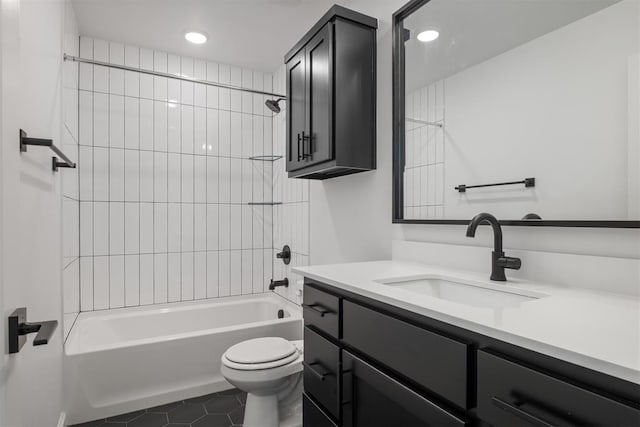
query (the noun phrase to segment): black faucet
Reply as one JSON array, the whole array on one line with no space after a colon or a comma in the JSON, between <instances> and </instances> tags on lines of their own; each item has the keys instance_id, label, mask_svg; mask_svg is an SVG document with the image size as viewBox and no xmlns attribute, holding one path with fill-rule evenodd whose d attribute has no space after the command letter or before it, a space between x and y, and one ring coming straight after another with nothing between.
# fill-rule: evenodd
<instances>
[{"instance_id":1,"label":"black faucet","mask_svg":"<svg viewBox=\"0 0 640 427\"><path fill-rule=\"evenodd\" d=\"M478 226L484 222L489 223L492 227L494 235L494 249L492 253L492 266L490 279L496 281L506 281L505 268L518 270L521 266L521 260L518 258L505 256L502 246L502 232L500 224L496 217L488 213L480 213L473 218L469 224L466 233L466 237L475 237L475 233Z\"/></svg>"},{"instance_id":2,"label":"black faucet","mask_svg":"<svg viewBox=\"0 0 640 427\"><path fill-rule=\"evenodd\" d=\"M269 286L269 290L273 291L277 287L281 286L288 287L289 283L288 278L284 278L284 279L276 281L275 282L272 278Z\"/></svg>"}]
</instances>

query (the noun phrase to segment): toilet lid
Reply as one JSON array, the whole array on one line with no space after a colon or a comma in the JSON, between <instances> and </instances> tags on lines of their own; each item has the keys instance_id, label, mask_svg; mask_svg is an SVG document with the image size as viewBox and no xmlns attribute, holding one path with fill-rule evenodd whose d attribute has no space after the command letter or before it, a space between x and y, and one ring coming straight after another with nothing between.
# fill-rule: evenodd
<instances>
[{"instance_id":1,"label":"toilet lid","mask_svg":"<svg viewBox=\"0 0 640 427\"><path fill-rule=\"evenodd\" d=\"M258 338L245 341L232 346L226 351L225 356L229 361L241 364L260 364L272 362L287 358L293 355L297 351L295 346L289 341L279 337L266 337L262 338Z\"/></svg>"}]
</instances>

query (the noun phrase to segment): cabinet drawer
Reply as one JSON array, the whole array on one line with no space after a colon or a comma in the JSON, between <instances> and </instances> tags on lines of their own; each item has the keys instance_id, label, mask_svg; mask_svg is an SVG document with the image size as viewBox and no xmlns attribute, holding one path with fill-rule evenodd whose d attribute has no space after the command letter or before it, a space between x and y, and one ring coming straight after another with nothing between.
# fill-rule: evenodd
<instances>
[{"instance_id":1,"label":"cabinet drawer","mask_svg":"<svg viewBox=\"0 0 640 427\"><path fill-rule=\"evenodd\" d=\"M478 372L478 414L480 418L496 426L619 426L640 426L640 411L617 401L546 374L485 351L479 351L477 360Z\"/></svg>"},{"instance_id":2,"label":"cabinet drawer","mask_svg":"<svg viewBox=\"0 0 640 427\"><path fill-rule=\"evenodd\" d=\"M303 394L303 427L337 427L335 423L305 394Z\"/></svg>"},{"instance_id":3,"label":"cabinet drawer","mask_svg":"<svg viewBox=\"0 0 640 427\"><path fill-rule=\"evenodd\" d=\"M328 413L337 418L339 417L339 402L338 385L339 363L339 348L323 337L305 326L304 333L304 389L307 394L311 396L324 407Z\"/></svg>"},{"instance_id":4,"label":"cabinet drawer","mask_svg":"<svg viewBox=\"0 0 640 427\"><path fill-rule=\"evenodd\" d=\"M465 420L444 409L420 394L373 366L347 351L343 351L343 369L342 374L343 402L343 427L388 427L393 426L412 427L435 426L456 426L461 427L467 424Z\"/></svg>"},{"instance_id":5,"label":"cabinet drawer","mask_svg":"<svg viewBox=\"0 0 640 427\"><path fill-rule=\"evenodd\" d=\"M468 409L468 382L469 350L468 344L451 339L345 300L343 304L343 341L416 383L448 400L461 408Z\"/></svg>"},{"instance_id":6,"label":"cabinet drawer","mask_svg":"<svg viewBox=\"0 0 640 427\"><path fill-rule=\"evenodd\" d=\"M340 318L339 313L340 301L338 297L327 293L307 285L304 286L304 295L303 312L305 325L310 325L328 334L337 339L340 339L339 332Z\"/></svg>"}]
</instances>

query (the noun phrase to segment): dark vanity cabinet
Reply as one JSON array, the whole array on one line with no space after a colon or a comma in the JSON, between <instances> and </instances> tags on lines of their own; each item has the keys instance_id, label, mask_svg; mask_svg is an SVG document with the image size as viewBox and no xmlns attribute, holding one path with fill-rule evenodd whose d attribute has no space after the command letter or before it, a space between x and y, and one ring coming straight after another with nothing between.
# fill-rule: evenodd
<instances>
[{"instance_id":1,"label":"dark vanity cabinet","mask_svg":"<svg viewBox=\"0 0 640 427\"><path fill-rule=\"evenodd\" d=\"M339 6L333 6L285 57L287 85L287 139L286 168L290 177L314 179L325 179L375 169L376 163L376 36L377 20Z\"/></svg>"},{"instance_id":2,"label":"dark vanity cabinet","mask_svg":"<svg viewBox=\"0 0 640 427\"><path fill-rule=\"evenodd\" d=\"M515 427L522 426L640 426L640 386L635 384L500 341L321 283L307 278L305 282L303 307L305 328L303 420L305 427L338 427L499 426Z\"/></svg>"}]
</instances>

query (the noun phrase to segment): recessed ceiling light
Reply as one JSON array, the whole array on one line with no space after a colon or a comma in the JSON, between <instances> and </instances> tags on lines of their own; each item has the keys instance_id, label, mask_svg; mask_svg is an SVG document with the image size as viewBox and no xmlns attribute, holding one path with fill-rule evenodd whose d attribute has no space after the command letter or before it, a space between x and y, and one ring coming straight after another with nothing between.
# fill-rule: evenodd
<instances>
[{"instance_id":1,"label":"recessed ceiling light","mask_svg":"<svg viewBox=\"0 0 640 427\"><path fill-rule=\"evenodd\" d=\"M206 42L207 41L207 37L204 33L193 31L189 31L185 33L185 39L190 42L194 44L202 44Z\"/></svg>"},{"instance_id":2,"label":"recessed ceiling light","mask_svg":"<svg viewBox=\"0 0 640 427\"><path fill-rule=\"evenodd\" d=\"M436 30L430 29L432 30L429 30L423 31L418 34L417 39L422 42L430 42L436 40L439 36L439 32Z\"/></svg>"}]
</instances>

